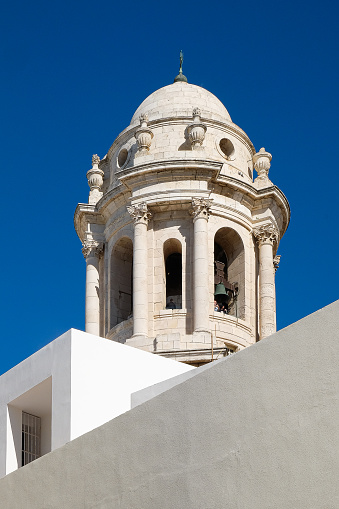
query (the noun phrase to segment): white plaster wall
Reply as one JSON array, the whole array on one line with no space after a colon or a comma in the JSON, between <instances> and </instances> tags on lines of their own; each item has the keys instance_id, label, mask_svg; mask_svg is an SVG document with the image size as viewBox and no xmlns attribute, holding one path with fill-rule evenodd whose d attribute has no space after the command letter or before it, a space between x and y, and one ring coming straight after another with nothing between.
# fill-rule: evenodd
<instances>
[{"instance_id":1,"label":"white plaster wall","mask_svg":"<svg viewBox=\"0 0 339 509\"><path fill-rule=\"evenodd\" d=\"M24 468L0 480L0 506L9 509L113 509L337 509L339 505L339 457L338 453L339 433L338 423L339 411L339 301L240 352L205 368L198 368L192 377L184 376L140 394L138 404L134 409ZM37 478L43 489L37 489Z\"/></svg>"},{"instance_id":2,"label":"white plaster wall","mask_svg":"<svg viewBox=\"0 0 339 509\"><path fill-rule=\"evenodd\" d=\"M53 380L52 393L52 403L51 448L52 450L66 443L70 438L70 411L71 395L70 376L71 354L71 330L64 334L1 376L0 381L0 478L20 466L21 460L18 453L21 441L17 437L17 433L21 428L21 414L22 410L34 412L34 401L28 397L21 397L27 394L51 376ZM47 425L49 425L48 411L45 416ZM44 442L43 447L47 449L49 445Z\"/></svg>"},{"instance_id":3,"label":"white plaster wall","mask_svg":"<svg viewBox=\"0 0 339 509\"><path fill-rule=\"evenodd\" d=\"M77 330L72 330L72 348L71 379L72 392L71 415L71 440L89 431L131 409L131 394L137 391L159 382L194 369L190 366L112 341L87 334Z\"/></svg>"},{"instance_id":4,"label":"white plaster wall","mask_svg":"<svg viewBox=\"0 0 339 509\"><path fill-rule=\"evenodd\" d=\"M41 417L42 431L42 454L49 452L123 413L131 408L131 393L167 379L194 369L190 366L73 329L67 332L0 377L0 478L21 466L21 413L25 411Z\"/></svg>"}]
</instances>

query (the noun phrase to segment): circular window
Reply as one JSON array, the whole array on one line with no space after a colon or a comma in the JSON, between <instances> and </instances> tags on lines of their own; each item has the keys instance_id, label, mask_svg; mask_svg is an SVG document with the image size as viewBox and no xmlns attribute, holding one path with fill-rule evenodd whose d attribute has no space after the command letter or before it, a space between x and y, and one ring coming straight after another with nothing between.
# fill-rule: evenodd
<instances>
[{"instance_id":1,"label":"circular window","mask_svg":"<svg viewBox=\"0 0 339 509\"><path fill-rule=\"evenodd\" d=\"M234 154L234 146L232 142L228 139L224 138L220 140L219 146L221 151L227 159L233 156Z\"/></svg>"},{"instance_id":2,"label":"circular window","mask_svg":"<svg viewBox=\"0 0 339 509\"><path fill-rule=\"evenodd\" d=\"M124 166L127 160L128 154L128 152L126 148L124 148L119 152L118 159L118 165L121 169Z\"/></svg>"}]
</instances>

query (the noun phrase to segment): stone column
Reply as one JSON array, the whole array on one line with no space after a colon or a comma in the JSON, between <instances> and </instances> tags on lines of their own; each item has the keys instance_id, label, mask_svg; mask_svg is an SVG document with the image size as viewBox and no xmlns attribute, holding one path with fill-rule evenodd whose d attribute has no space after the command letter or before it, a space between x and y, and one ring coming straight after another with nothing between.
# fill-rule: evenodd
<instances>
[{"instance_id":1,"label":"stone column","mask_svg":"<svg viewBox=\"0 0 339 509\"><path fill-rule=\"evenodd\" d=\"M100 287L99 264L99 258L103 250L102 244L93 240L83 242L82 252L86 260L86 290L85 313L85 331L91 334L98 335L100 334L100 304L99 293Z\"/></svg>"},{"instance_id":2,"label":"stone column","mask_svg":"<svg viewBox=\"0 0 339 509\"><path fill-rule=\"evenodd\" d=\"M210 338L209 315L210 304L209 299L209 279L208 240L208 222L211 200L207 200L199 198L193 198L191 213L193 217L194 230L193 247L193 315L194 333L205 334Z\"/></svg>"},{"instance_id":3,"label":"stone column","mask_svg":"<svg viewBox=\"0 0 339 509\"><path fill-rule=\"evenodd\" d=\"M151 214L148 209L146 203L137 204L137 205L126 207L134 222L133 264L133 337L138 336L148 337L148 292L147 275L148 265L147 242L147 227Z\"/></svg>"},{"instance_id":4,"label":"stone column","mask_svg":"<svg viewBox=\"0 0 339 509\"><path fill-rule=\"evenodd\" d=\"M275 289L275 273L273 261L273 250L274 244L278 242L279 236L278 230L271 224L266 224L258 227L253 230L253 234L259 246L259 339L262 339L276 332L276 325L275 312L276 308Z\"/></svg>"}]
</instances>

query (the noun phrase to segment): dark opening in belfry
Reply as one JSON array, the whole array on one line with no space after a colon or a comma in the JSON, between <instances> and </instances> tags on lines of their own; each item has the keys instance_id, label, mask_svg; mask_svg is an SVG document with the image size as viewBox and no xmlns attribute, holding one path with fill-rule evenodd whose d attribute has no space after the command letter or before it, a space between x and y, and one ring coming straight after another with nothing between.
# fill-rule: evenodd
<instances>
[{"instance_id":1,"label":"dark opening in belfry","mask_svg":"<svg viewBox=\"0 0 339 509\"><path fill-rule=\"evenodd\" d=\"M182 308L182 258L181 253L172 253L167 257L166 262L166 304L172 298L173 303L174 303L176 308Z\"/></svg>"},{"instance_id":2,"label":"dark opening in belfry","mask_svg":"<svg viewBox=\"0 0 339 509\"><path fill-rule=\"evenodd\" d=\"M166 305L167 309L182 309L182 247L180 242L176 239L168 239L164 244L164 258L165 280L166 291L165 289Z\"/></svg>"}]
</instances>

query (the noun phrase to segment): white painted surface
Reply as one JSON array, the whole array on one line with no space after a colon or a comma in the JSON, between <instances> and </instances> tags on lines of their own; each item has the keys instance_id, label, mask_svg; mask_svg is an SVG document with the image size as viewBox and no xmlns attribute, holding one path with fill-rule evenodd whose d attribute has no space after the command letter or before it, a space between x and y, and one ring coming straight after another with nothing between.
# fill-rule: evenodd
<instances>
[{"instance_id":1,"label":"white painted surface","mask_svg":"<svg viewBox=\"0 0 339 509\"><path fill-rule=\"evenodd\" d=\"M19 439L17 435L21 427L21 414L23 410L29 413L42 413L47 425L51 428L50 436L44 443L45 451L48 447L47 443L49 439L52 445L48 448L52 450L66 443L70 438L70 405L71 397L70 374L71 346L71 330L64 334L7 372L0 377L0 478L19 467L21 463L21 455L18 451L21 445L21 432ZM50 387L48 383L44 384L44 390L40 393L38 385L50 378L52 376L52 408L48 408L47 397ZM52 424L50 424L50 411L52 415Z\"/></svg>"},{"instance_id":2,"label":"white painted surface","mask_svg":"<svg viewBox=\"0 0 339 509\"><path fill-rule=\"evenodd\" d=\"M21 412L26 411L42 418L42 454L48 452L118 416L131 408L131 394L149 386L194 369L190 366L183 364L77 330L72 329L0 377L0 478L21 466Z\"/></svg>"},{"instance_id":3,"label":"white painted surface","mask_svg":"<svg viewBox=\"0 0 339 509\"><path fill-rule=\"evenodd\" d=\"M131 409L131 397L132 393L196 368L134 348L102 338L93 336L77 330L72 330L72 372L71 379L72 389L71 418L71 440L91 430Z\"/></svg>"}]
</instances>

